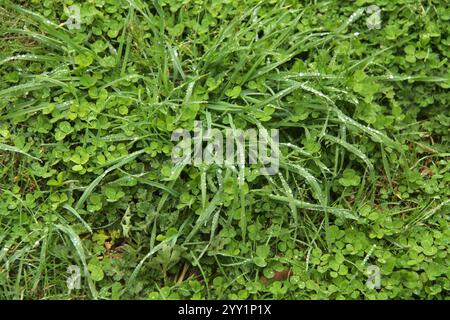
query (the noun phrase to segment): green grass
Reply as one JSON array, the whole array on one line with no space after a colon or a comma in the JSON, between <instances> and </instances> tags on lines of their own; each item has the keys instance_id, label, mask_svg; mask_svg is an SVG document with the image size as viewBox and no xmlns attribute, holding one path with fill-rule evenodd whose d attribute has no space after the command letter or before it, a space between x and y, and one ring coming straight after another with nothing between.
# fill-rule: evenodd
<instances>
[{"instance_id":1,"label":"green grass","mask_svg":"<svg viewBox=\"0 0 450 320\"><path fill-rule=\"evenodd\" d=\"M31 1L16 5L9 1L0 1L0 276L0 299L445 299L450 286L449 249L450 168L449 155L449 32L450 6L444 1L379 1L382 15L380 29L368 29L364 9L371 1L344 3L337 1L141 1L135 0L65 1ZM259 175L260 166L174 165L169 158L175 145L170 136L176 128L194 129L194 121L202 121L207 128L278 129L280 133L280 171L274 176ZM69 5L81 5L81 30L69 30L65 24ZM82 274L81 289L69 290L66 284L70 265L78 266ZM368 265L381 269L381 288L366 287Z\"/></svg>"}]
</instances>

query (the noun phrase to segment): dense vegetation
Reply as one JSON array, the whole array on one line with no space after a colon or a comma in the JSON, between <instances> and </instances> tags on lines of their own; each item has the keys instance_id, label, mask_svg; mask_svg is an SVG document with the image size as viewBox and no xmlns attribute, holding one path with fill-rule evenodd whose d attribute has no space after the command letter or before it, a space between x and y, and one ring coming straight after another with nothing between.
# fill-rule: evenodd
<instances>
[{"instance_id":1,"label":"dense vegetation","mask_svg":"<svg viewBox=\"0 0 450 320\"><path fill-rule=\"evenodd\" d=\"M450 174L449 170L450 4L443 0L314 1L196 0L37 0L0 2L0 298L7 299L168 299L267 299L446 299L450 287L449 246ZM259 175L260 166L174 165L170 157L175 144L170 136L177 127L192 130L196 119L210 128L274 128L280 131L280 172L273 176ZM69 290L66 284L70 265L82 268L81 289ZM80 29L69 29L66 23L71 5L79 5L81 16ZM366 286L369 265L380 268L381 288ZM366 10L371 5L379 6L381 21L377 21L377 11Z\"/></svg>"}]
</instances>

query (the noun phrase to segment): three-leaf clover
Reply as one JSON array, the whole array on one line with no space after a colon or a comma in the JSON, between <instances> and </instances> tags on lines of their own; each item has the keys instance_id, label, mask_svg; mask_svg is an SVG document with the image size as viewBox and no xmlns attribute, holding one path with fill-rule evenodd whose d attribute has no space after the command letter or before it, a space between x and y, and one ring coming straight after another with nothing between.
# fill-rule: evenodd
<instances>
[{"instance_id":1,"label":"three-leaf clover","mask_svg":"<svg viewBox=\"0 0 450 320\"><path fill-rule=\"evenodd\" d=\"M267 245L261 245L256 248L256 256L253 258L253 262L259 267L263 267L267 266L267 262L266 260L270 252L270 247Z\"/></svg>"},{"instance_id":2,"label":"three-leaf clover","mask_svg":"<svg viewBox=\"0 0 450 320\"><path fill-rule=\"evenodd\" d=\"M118 188L112 187L106 187L104 191L105 194L108 202L115 202L117 201L125 195L125 193Z\"/></svg>"},{"instance_id":3,"label":"three-leaf clover","mask_svg":"<svg viewBox=\"0 0 450 320\"><path fill-rule=\"evenodd\" d=\"M225 95L232 98L236 98L240 95L241 91L241 87L240 86L236 86L231 89L229 89L225 91Z\"/></svg>"},{"instance_id":4,"label":"three-leaf clover","mask_svg":"<svg viewBox=\"0 0 450 320\"><path fill-rule=\"evenodd\" d=\"M342 178L339 179L339 183L344 187L357 186L359 185L361 181L361 177L359 176L355 170L351 169L345 169L343 173Z\"/></svg>"}]
</instances>

